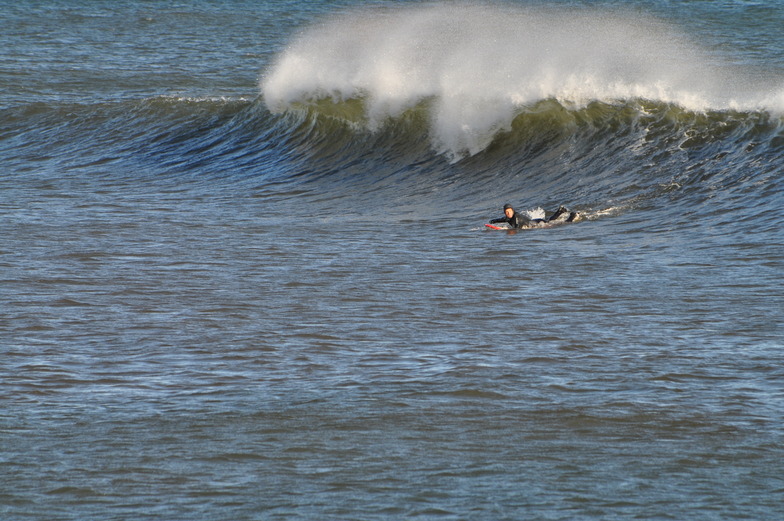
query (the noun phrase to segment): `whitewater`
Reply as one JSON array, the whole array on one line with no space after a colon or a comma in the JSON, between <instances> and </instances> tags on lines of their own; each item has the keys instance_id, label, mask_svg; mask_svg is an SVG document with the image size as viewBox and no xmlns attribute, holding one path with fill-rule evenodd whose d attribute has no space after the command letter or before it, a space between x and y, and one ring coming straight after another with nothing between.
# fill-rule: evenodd
<instances>
[{"instance_id":1,"label":"whitewater","mask_svg":"<svg viewBox=\"0 0 784 521\"><path fill-rule=\"evenodd\" d=\"M784 271L784 40L784 4L772 1L685 2L677 0L418 2L334 0L123 2L0 2L0 406L0 517L4 520L349 519L716 520L784 518L784 303L781 288ZM507 203L531 216L542 217L563 205L585 217L579 223L501 232L484 227Z\"/></svg>"},{"instance_id":2,"label":"whitewater","mask_svg":"<svg viewBox=\"0 0 784 521\"><path fill-rule=\"evenodd\" d=\"M646 100L677 105L689 111L770 111L780 115L784 107L781 77L767 78L723 64L687 36L657 19L621 8L620 13L602 9L525 8L492 4L482 5L458 3L427 5L423 7L350 11L305 29L284 51L260 83L265 102L273 112L326 100L340 105L355 99L362 107L356 118L372 130L418 106L428 105L430 132L436 149L454 158L483 151L500 131L510 131L514 118L542 100L552 99L571 108L580 108L592 102L621 103L631 100Z\"/></svg>"}]
</instances>

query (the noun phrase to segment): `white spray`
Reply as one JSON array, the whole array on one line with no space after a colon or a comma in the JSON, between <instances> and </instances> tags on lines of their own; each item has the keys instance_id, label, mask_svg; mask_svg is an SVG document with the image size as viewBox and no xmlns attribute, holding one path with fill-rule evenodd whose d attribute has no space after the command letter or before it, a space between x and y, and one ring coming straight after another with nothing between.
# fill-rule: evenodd
<instances>
[{"instance_id":1,"label":"white spray","mask_svg":"<svg viewBox=\"0 0 784 521\"><path fill-rule=\"evenodd\" d=\"M544 99L556 99L568 106L580 106L594 100L612 103L625 100L644 99L676 104L691 110L758 109L763 102L760 96L746 93L727 75L708 65L707 55L685 37L654 18L583 10L569 11L480 4L451 3L346 13L304 31L282 54L260 83L266 104L273 112L287 111L292 105L331 99L337 103L351 99L363 100L368 127L374 128L427 100L430 104L431 138L436 149L455 158L483 150L498 132L510 128L512 120L522 109Z\"/></svg>"}]
</instances>

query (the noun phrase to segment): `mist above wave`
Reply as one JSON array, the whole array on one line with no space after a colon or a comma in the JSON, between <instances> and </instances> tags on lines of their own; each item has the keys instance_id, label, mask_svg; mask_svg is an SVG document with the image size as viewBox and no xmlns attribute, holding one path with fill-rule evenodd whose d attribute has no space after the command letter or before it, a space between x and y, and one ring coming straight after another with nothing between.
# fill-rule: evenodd
<instances>
[{"instance_id":1,"label":"mist above wave","mask_svg":"<svg viewBox=\"0 0 784 521\"><path fill-rule=\"evenodd\" d=\"M499 132L508 130L520 111L544 99L555 99L565 105L582 106L591 101L644 99L676 104L690 110L755 110L771 104L784 104L784 95L753 89L728 71L717 68L698 45L657 19L636 14L586 10L541 9L483 4L431 4L423 6L345 12L301 32L261 79L261 89L268 108L275 113L326 99L336 103L360 99L365 123L371 129L379 128L384 122L426 102L429 113L430 136L434 149L455 159L484 150Z\"/></svg>"}]
</instances>

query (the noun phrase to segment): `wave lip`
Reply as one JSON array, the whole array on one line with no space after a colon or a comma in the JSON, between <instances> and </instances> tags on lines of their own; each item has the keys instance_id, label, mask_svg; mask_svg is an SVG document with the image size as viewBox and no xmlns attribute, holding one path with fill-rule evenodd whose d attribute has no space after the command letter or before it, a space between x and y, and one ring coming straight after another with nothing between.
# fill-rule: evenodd
<instances>
[{"instance_id":1,"label":"wave lip","mask_svg":"<svg viewBox=\"0 0 784 521\"><path fill-rule=\"evenodd\" d=\"M292 42L263 77L260 85L267 108L276 113L325 100L339 103L358 99L363 107L364 124L372 130L411 109L425 104L429 112L430 135L434 149L455 159L484 150L498 132L509 130L515 117L532 104L549 99L580 107L592 101L615 102L642 99L675 104L690 110L755 110L784 101L784 91L754 90L727 72L714 67L705 51L661 21L637 14L474 4L435 4L386 10L362 10L343 13L305 30Z\"/></svg>"}]
</instances>

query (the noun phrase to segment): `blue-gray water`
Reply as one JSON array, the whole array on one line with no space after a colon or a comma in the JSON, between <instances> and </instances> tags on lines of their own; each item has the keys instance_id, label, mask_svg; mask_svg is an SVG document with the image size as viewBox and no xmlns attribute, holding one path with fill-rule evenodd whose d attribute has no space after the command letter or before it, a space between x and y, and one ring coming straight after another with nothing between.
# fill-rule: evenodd
<instances>
[{"instance_id":1,"label":"blue-gray water","mask_svg":"<svg viewBox=\"0 0 784 521\"><path fill-rule=\"evenodd\" d=\"M518 519L543 520L674 519L784 519L784 212L784 39L784 6L778 2L609 1L420 4L416 2L110 2L0 2L0 449L0 516L3 520ZM508 201L524 211L568 205L586 217L579 223L509 234L482 227Z\"/></svg>"}]
</instances>

